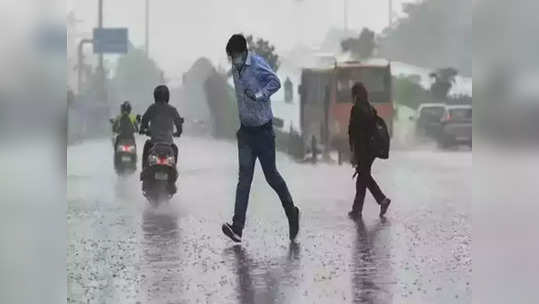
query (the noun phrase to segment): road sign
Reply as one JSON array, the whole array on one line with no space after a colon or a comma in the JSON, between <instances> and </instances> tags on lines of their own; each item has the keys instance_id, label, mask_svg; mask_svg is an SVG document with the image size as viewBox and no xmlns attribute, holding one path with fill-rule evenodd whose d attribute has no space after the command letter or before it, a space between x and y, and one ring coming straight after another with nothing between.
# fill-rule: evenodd
<instances>
[{"instance_id":1,"label":"road sign","mask_svg":"<svg viewBox=\"0 0 539 304\"><path fill-rule=\"evenodd\" d=\"M93 41L94 53L100 54L105 53L112 53L116 54L121 53L127 53L128 49L128 28L94 28L93 35Z\"/></svg>"}]
</instances>

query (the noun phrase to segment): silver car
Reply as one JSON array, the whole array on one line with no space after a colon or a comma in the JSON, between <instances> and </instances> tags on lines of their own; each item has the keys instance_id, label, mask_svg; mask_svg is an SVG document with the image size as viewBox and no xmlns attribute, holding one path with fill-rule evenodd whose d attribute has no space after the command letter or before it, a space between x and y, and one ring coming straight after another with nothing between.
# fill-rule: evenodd
<instances>
[{"instance_id":1,"label":"silver car","mask_svg":"<svg viewBox=\"0 0 539 304\"><path fill-rule=\"evenodd\" d=\"M462 144L465 144L471 147L472 145L472 105L446 105L444 113L441 120L441 125L440 132L438 136L438 142L441 147L445 148L451 146Z\"/></svg>"},{"instance_id":2,"label":"silver car","mask_svg":"<svg viewBox=\"0 0 539 304\"><path fill-rule=\"evenodd\" d=\"M418 108L417 112L415 116L410 117L410 120L416 120L416 136L424 136L432 138L437 138L438 134L439 134L441 125L440 124L445 111L446 105L442 103L422 103Z\"/></svg>"}]
</instances>

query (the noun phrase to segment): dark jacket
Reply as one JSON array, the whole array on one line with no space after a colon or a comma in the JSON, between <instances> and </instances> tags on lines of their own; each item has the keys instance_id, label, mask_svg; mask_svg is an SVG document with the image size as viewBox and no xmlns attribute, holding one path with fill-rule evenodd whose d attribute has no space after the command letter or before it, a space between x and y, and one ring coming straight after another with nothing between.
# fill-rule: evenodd
<instances>
[{"instance_id":1,"label":"dark jacket","mask_svg":"<svg viewBox=\"0 0 539 304\"><path fill-rule=\"evenodd\" d=\"M369 144L370 139L376 126L376 120L377 112L369 103L367 107L361 107L356 104L352 107L349 125L349 139L350 147L356 162L362 160L372 157L372 152L370 151Z\"/></svg>"},{"instance_id":2,"label":"dark jacket","mask_svg":"<svg viewBox=\"0 0 539 304\"><path fill-rule=\"evenodd\" d=\"M151 137L151 141L155 143L158 142L173 143L174 126L176 126L177 132L181 134L182 132L182 126L183 120L180 116L176 108L166 103L160 103L156 102L149 107L144 114L141 121L141 130L145 130L149 126Z\"/></svg>"}]
</instances>

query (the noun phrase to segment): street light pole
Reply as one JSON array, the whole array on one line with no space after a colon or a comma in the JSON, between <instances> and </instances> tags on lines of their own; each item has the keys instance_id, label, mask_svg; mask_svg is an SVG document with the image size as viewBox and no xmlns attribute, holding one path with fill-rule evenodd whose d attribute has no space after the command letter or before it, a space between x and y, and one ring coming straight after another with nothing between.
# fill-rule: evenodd
<instances>
[{"instance_id":1,"label":"street light pole","mask_svg":"<svg viewBox=\"0 0 539 304\"><path fill-rule=\"evenodd\" d=\"M344 31L347 32L348 30L348 0L343 0L344 2L344 13Z\"/></svg>"},{"instance_id":2,"label":"street light pole","mask_svg":"<svg viewBox=\"0 0 539 304\"><path fill-rule=\"evenodd\" d=\"M389 0L389 2L388 7L389 5L388 12L388 19L389 17L388 24L388 25L391 30L392 26L393 14L392 8L393 4L392 6L392 0Z\"/></svg>"},{"instance_id":3,"label":"street light pole","mask_svg":"<svg viewBox=\"0 0 539 304\"><path fill-rule=\"evenodd\" d=\"M145 0L145 23L145 46L146 56L149 57L149 9L150 11L149 4L149 0Z\"/></svg>"},{"instance_id":4,"label":"street light pole","mask_svg":"<svg viewBox=\"0 0 539 304\"><path fill-rule=\"evenodd\" d=\"M106 102L107 97L105 84L105 80L106 80L104 67L103 52L99 53L98 74L99 82L98 86L99 88L99 92L97 92L98 98L101 102ZM98 28L101 29L103 28L103 0L98 0Z\"/></svg>"},{"instance_id":5,"label":"street light pole","mask_svg":"<svg viewBox=\"0 0 539 304\"><path fill-rule=\"evenodd\" d=\"M98 28L101 29L103 28L103 0L99 0L98 3ZM99 55L99 69L102 73L103 69L103 55L101 52Z\"/></svg>"}]
</instances>

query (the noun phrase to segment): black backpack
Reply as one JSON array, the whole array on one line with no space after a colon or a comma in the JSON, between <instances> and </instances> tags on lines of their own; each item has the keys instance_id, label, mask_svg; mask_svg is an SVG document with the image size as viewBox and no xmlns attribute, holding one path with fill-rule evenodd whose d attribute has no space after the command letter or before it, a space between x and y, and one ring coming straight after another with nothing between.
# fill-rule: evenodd
<instances>
[{"instance_id":1,"label":"black backpack","mask_svg":"<svg viewBox=\"0 0 539 304\"><path fill-rule=\"evenodd\" d=\"M374 156L381 159L389 159L390 138L387 126L384 120L376 114L375 124L375 128L373 130L373 134L371 134L369 147Z\"/></svg>"}]
</instances>

